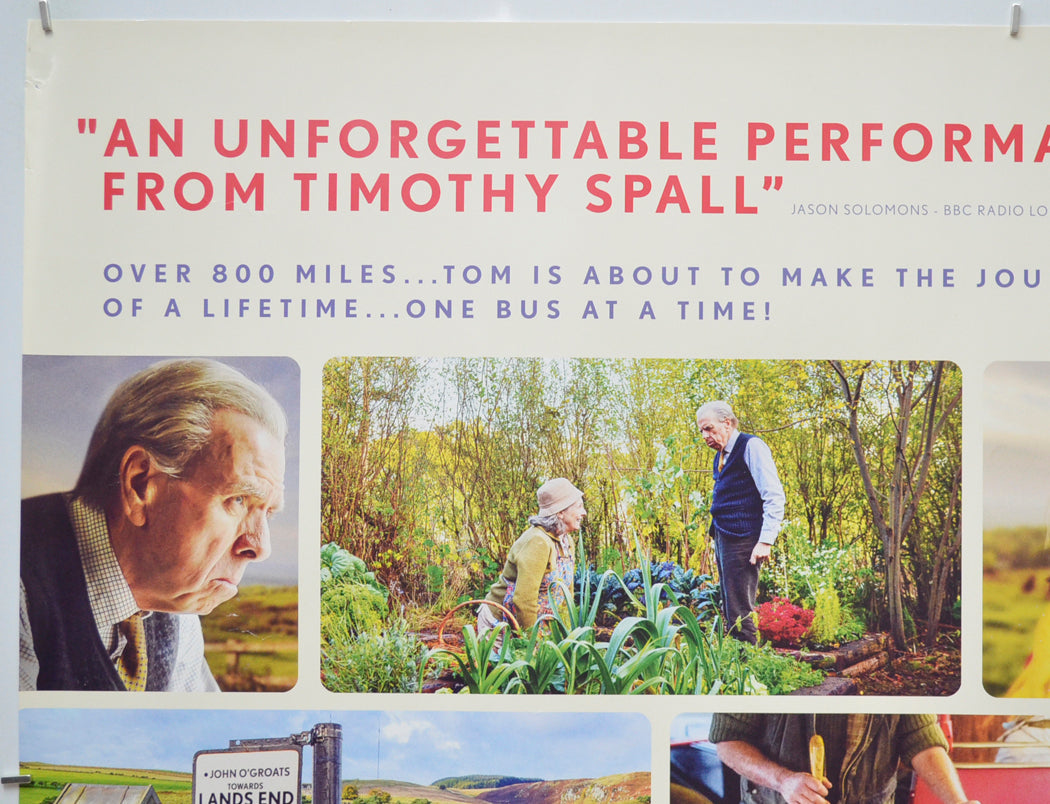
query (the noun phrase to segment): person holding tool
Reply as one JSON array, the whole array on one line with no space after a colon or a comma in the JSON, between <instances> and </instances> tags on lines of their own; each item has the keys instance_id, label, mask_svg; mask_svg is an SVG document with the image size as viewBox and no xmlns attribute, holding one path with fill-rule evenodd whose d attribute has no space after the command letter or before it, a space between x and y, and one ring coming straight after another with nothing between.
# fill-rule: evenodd
<instances>
[{"instance_id":1,"label":"person holding tool","mask_svg":"<svg viewBox=\"0 0 1050 804\"><path fill-rule=\"evenodd\" d=\"M897 783L897 768L900 761L912 767L944 804L980 804L967 798L947 751L948 745L934 715L820 714L714 714L709 737L717 746L719 759L741 776L741 804L892 804Z\"/></svg>"}]
</instances>

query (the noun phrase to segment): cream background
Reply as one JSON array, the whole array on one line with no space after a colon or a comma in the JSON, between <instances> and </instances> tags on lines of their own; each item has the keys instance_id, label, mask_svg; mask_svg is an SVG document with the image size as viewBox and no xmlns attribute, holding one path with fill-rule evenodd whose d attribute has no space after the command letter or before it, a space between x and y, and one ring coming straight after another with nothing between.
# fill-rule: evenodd
<instances>
[{"instance_id":1,"label":"cream background","mask_svg":"<svg viewBox=\"0 0 1050 804\"><path fill-rule=\"evenodd\" d=\"M907 357L954 359L966 376L966 488L981 488L979 418L982 370L991 361L1044 359L1046 274L1039 290L979 291L970 287L979 267L1037 268L1047 219L904 219L791 218L792 201L832 199L926 203L1050 203L1042 165L905 163L785 164L770 150L757 164L740 164L740 120L896 122L1026 122L1030 149L1045 125L1047 30L1028 27L1045 8L1026 9L1021 37L1006 35L1007 6L992 20L972 8L933 4L918 10L887 9L875 22L981 22L981 28L661 27L598 29L580 25L530 31L521 25L486 29L485 36L508 37L500 47L480 42L477 28L360 26L286 24L203 32L181 22L163 26L76 25L56 12L56 34L45 38L30 24L29 94L49 104L48 118L29 118L25 264L35 278L26 283L23 350L28 353L287 354L299 361L303 375L302 500L316 499L319 375L324 359L343 353L707 357ZM544 217L520 212L487 216L393 213L384 216L274 211L266 215L98 213L101 137L76 136L76 117L186 117L187 124L214 116L354 118L359 104L374 118L515 118L719 120L720 159L715 163L674 163L675 172L785 176L783 191L759 196L760 214L749 218L665 215L589 216L570 192L588 172L623 172L617 163L557 164L559 205ZM660 320L575 321L565 312L558 321L432 323L397 319L320 322L194 321L186 312L180 322L110 321L98 313L101 265L114 260L204 264L226 260L292 266L297 261L396 262L400 276L428 282L446 261L527 265L544 261L563 264L562 310L579 309L586 299L618 298L622 310L639 297L635 289L582 288L580 265L701 264L704 282L695 290L651 289ZM769 700L498 701L501 709L645 711L653 724L654 794L662 798L669 721L680 711L769 708ZM300 686L288 696L223 698L230 708L442 708L448 704L432 698L332 697L316 681L317 634L302 628ZM841 711L947 708L954 712L1016 711L986 697L980 687L979 597L975 593L964 609L964 687L951 701L852 699L819 702ZM780 265L874 267L875 289L783 289L773 282ZM770 321L678 322L673 305L678 298L770 302ZM17 327L6 325L4 433L17 444ZM955 267L955 289L897 289L895 267ZM972 490L964 503L966 575L978 589L981 505ZM404 45L391 86L372 92L349 78ZM131 702L102 695L23 695L23 706L127 706ZM722 288L716 271L720 265L756 265L765 278L755 289ZM18 470L8 451L1 513L14 534ZM398 310L407 288L372 288L366 305L376 313ZM442 297L477 298L480 311L504 290L442 286ZM302 623L316 622L316 578L302 577ZM444 70L473 81L466 99L442 97ZM16 287L20 256L4 237L5 281ZM207 79L229 68L243 81L237 92ZM300 533L318 532L316 512L302 505ZM149 706L200 707L200 698L150 700ZM15 773L13 742L0 744L3 773ZM0 664L0 690L15 689L13 662ZM536 38L544 40L544 58L514 57ZM17 110L21 102L5 67L4 102ZM566 75L567 64L603 64L579 80ZM726 64L765 64L758 75L732 75ZM300 563L314 566L317 546L302 538ZM180 35L210 38L211 47L178 47ZM18 233L18 211L4 208L4 233ZM805 712L813 702L776 698L775 706ZM456 700L457 709L486 711L493 701ZM14 570L0 586L13 613ZM147 303L167 299L166 288L142 288ZM13 628L3 628L4 655L15 656ZM461 159L434 169L486 171ZM816 3L795 21L828 20ZM298 40L298 67L281 61ZM112 6L117 16L138 16L130 4ZM511 298L537 295L515 281ZM5 160L19 139L5 131ZM667 166L646 162L647 173L664 174ZM429 47L439 51L441 64L423 58ZM512 161L494 172L525 172ZM189 304L206 289L194 282ZM95 47L111 56L85 60ZM285 281L281 296L299 292Z\"/></svg>"}]
</instances>

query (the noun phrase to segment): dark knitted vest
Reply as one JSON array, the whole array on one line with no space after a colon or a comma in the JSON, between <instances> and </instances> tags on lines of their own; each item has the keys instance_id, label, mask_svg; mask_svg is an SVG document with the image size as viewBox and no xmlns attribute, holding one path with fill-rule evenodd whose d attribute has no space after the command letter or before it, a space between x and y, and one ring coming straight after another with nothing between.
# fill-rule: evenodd
<instances>
[{"instance_id":1,"label":"dark knitted vest","mask_svg":"<svg viewBox=\"0 0 1050 804\"><path fill-rule=\"evenodd\" d=\"M25 590L35 652L40 664L37 690L125 690L98 634L91 609L76 540L63 495L53 494L23 500L21 530L21 579ZM163 690L167 687L177 649L177 622L171 614L153 613L145 619L148 659L147 690Z\"/></svg>"},{"instance_id":2,"label":"dark knitted vest","mask_svg":"<svg viewBox=\"0 0 1050 804\"><path fill-rule=\"evenodd\" d=\"M724 467L719 472L720 453L716 452L714 460L714 482L713 501L710 509L715 529L724 535L735 538L758 538L761 530L763 515L763 501L744 459L746 444L754 436L740 433L732 451L728 454Z\"/></svg>"}]
</instances>

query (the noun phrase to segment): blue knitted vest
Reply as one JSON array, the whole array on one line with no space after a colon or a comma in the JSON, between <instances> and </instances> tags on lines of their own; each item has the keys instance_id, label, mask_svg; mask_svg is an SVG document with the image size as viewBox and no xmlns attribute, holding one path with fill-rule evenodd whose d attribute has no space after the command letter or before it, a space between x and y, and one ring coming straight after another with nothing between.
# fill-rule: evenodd
<instances>
[{"instance_id":1,"label":"blue knitted vest","mask_svg":"<svg viewBox=\"0 0 1050 804\"><path fill-rule=\"evenodd\" d=\"M744 454L747 443L753 436L741 432L721 471L718 466L720 454L716 452L714 459L714 485L711 512L715 528L724 535L735 538L758 538L761 530L763 515L763 502L745 461Z\"/></svg>"}]
</instances>

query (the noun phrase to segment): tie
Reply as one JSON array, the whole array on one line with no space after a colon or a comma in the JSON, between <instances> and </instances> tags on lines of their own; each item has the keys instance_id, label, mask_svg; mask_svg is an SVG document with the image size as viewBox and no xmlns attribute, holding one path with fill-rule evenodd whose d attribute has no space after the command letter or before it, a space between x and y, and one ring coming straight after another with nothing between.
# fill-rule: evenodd
<instances>
[{"instance_id":1,"label":"tie","mask_svg":"<svg viewBox=\"0 0 1050 804\"><path fill-rule=\"evenodd\" d=\"M724 469L725 459L725 451L721 450L719 453L719 466L718 468L720 473Z\"/></svg>"},{"instance_id":2,"label":"tie","mask_svg":"<svg viewBox=\"0 0 1050 804\"><path fill-rule=\"evenodd\" d=\"M116 669L121 680L129 691L144 691L146 687L146 678L148 661L147 657L145 632L142 612L138 612L120 623L118 627L126 640L126 645L116 663Z\"/></svg>"}]
</instances>

